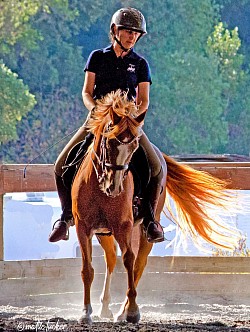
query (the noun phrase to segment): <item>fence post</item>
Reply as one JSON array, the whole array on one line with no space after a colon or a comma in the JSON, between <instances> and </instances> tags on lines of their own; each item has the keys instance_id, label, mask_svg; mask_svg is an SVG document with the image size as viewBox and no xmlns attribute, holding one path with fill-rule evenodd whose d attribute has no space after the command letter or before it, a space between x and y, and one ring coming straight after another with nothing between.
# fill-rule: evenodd
<instances>
[{"instance_id":1,"label":"fence post","mask_svg":"<svg viewBox=\"0 0 250 332\"><path fill-rule=\"evenodd\" d=\"M3 231L3 200L4 196L3 189L3 168L1 164L0 167L0 261L2 261L4 257L4 248Z\"/></svg>"},{"instance_id":2,"label":"fence post","mask_svg":"<svg viewBox=\"0 0 250 332\"><path fill-rule=\"evenodd\" d=\"M3 199L4 195L2 194L0 194L0 261L2 261L4 257L4 248L3 231Z\"/></svg>"}]
</instances>

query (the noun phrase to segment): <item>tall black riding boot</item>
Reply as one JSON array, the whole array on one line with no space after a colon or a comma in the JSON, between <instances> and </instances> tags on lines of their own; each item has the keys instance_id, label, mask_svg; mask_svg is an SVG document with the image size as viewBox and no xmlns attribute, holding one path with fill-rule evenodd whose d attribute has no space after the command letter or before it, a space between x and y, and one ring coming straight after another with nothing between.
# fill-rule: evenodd
<instances>
[{"instance_id":1,"label":"tall black riding boot","mask_svg":"<svg viewBox=\"0 0 250 332\"><path fill-rule=\"evenodd\" d=\"M72 212L72 210L71 189L66 188L63 182L62 177L55 174L55 179L58 193L60 201L61 201L62 213L61 218L56 221L53 226L52 232L49 236L49 241L52 242L56 242L60 240L68 240L69 236L69 234L68 230L70 226L74 225L74 222Z\"/></svg>"},{"instance_id":2,"label":"tall black riding boot","mask_svg":"<svg viewBox=\"0 0 250 332\"><path fill-rule=\"evenodd\" d=\"M161 186L162 178L162 172L163 174L162 168L158 176L154 177L151 178L149 184L147 188L146 205L146 215L143 221L143 224L146 232L147 240L148 242L153 243L165 241L163 229L159 222L155 220L155 213L160 195L162 190L162 184Z\"/></svg>"}]
</instances>

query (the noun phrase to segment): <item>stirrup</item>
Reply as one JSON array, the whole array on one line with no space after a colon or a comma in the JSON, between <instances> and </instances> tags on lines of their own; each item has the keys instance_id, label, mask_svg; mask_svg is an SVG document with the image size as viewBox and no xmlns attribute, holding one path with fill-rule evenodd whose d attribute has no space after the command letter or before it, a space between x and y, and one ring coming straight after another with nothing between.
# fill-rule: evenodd
<instances>
[{"instance_id":1,"label":"stirrup","mask_svg":"<svg viewBox=\"0 0 250 332\"><path fill-rule=\"evenodd\" d=\"M72 216L70 219L66 220L61 220L62 223L63 221L66 225L67 232L65 238L63 239L67 241L68 239L69 241L69 230L70 226L74 226L75 225L74 220L74 219Z\"/></svg>"},{"instance_id":2,"label":"stirrup","mask_svg":"<svg viewBox=\"0 0 250 332\"><path fill-rule=\"evenodd\" d=\"M72 216L71 218L66 221L61 218L55 221L55 222L53 225L52 230L49 236L49 241L52 242L56 242L60 240L65 240L65 241L69 240L69 227L74 225L74 220ZM63 232L62 231L60 228L63 224L65 228ZM66 231L66 234L64 234L64 231Z\"/></svg>"},{"instance_id":3,"label":"stirrup","mask_svg":"<svg viewBox=\"0 0 250 332\"><path fill-rule=\"evenodd\" d=\"M65 223L67 228L71 227L69 226L74 226L75 224L74 219L72 216L70 219L66 220L63 219L63 220L60 218L55 221L53 225L52 230L54 230L55 226L56 223L59 222Z\"/></svg>"}]
</instances>

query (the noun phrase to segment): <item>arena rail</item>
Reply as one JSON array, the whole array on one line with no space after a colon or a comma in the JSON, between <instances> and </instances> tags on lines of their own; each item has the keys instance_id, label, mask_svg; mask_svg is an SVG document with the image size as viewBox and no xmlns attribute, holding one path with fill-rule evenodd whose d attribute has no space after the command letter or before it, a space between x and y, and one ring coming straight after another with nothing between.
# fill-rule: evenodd
<instances>
[{"instance_id":1,"label":"arena rail","mask_svg":"<svg viewBox=\"0 0 250 332\"><path fill-rule=\"evenodd\" d=\"M44 303L48 305L57 304L61 301L81 301L82 295L82 284L80 275L81 263L80 258L64 259L51 259L20 261L4 261L4 254L3 214L4 202L3 198L5 193L20 192L36 192L55 191L55 186L53 172L53 165L48 164L29 165L25 172L25 165L19 165L2 164L0 168L0 289L0 305L13 304L32 305ZM138 294L152 298L163 303L178 302L200 302L250 304L250 257L149 257L148 264L138 289ZM207 172L230 182L229 189L250 190L250 162L185 162L190 166ZM119 258L117 266L113 279L112 287L113 295L125 294L126 276L122 263ZM100 295L105 269L103 257L98 255L92 259L95 268L94 295Z\"/></svg>"}]
</instances>

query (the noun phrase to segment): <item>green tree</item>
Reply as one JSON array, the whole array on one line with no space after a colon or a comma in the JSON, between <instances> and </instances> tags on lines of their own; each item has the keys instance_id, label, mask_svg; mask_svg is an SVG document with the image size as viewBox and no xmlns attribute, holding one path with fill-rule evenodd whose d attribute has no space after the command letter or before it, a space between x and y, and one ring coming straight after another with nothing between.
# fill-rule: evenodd
<instances>
[{"instance_id":1,"label":"green tree","mask_svg":"<svg viewBox=\"0 0 250 332\"><path fill-rule=\"evenodd\" d=\"M173 1L169 0L159 2L154 0L147 3L146 10L148 21L148 35L145 39L144 45L139 48L148 56L152 69L153 83L151 91L151 103L146 122L146 130L153 142L166 152L171 154L182 153L200 153L221 152L222 147L226 144L228 131L227 124L223 116L225 103L222 97L222 92L226 87L219 73L215 59L207 56L206 49L207 38L213 30L213 26L219 21L219 8L210 0ZM141 8L145 10L143 4Z\"/></svg>"},{"instance_id":2,"label":"green tree","mask_svg":"<svg viewBox=\"0 0 250 332\"><path fill-rule=\"evenodd\" d=\"M145 129L151 140L167 153L221 153L234 149L239 149L241 130L246 143L248 127L243 118L248 118L249 80L247 69L248 63L247 57L242 57L239 53L247 54L247 38L243 38L243 42L239 49L240 39L234 25L227 29L225 24L221 24L220 14L225 9L242 10L247 8L247 1L240 0L237 8L232 0L166 0L158 1L112 0L107 3L103 0L82 1L74 0L20 0L19 3L26 4L26 9L17 6L20 16L14 12L12 21L10 8L6 13L2 27L14 32L14 42L9 41L1 33L9 34L6 30L0 32L0 42L4 41L0 56L7 67L18 74L36 97L37 103L33 110L17 122L18 141L2 143L2 150L6 161L19 162L27 162L81 125L86 115L81 99L81 89L83 81L83 68L90 50L104 46L108 41L108 33L111 16L116 9L129 5L140 9L146 17L148 34L140 40L135 49L148 59L151 67L153 81L150 108L147 115ZM36 162L53 162L68 138L53 147ZM216 37L216 31L221 33L220 38ZM235 51L230 54L232 45ZM13 26L16 19L18 24ZM23 10L27 11L24 17ZM244 95L245 101L240 98Z\"/></svg>"},{"instance_id":3,"label":"green tree","mask_svg":"<svg viewBox=\"0 0 250 332\"><path fill-rule=\"evenodd\" d=\"M1 1L0 6L0 52L3 54L11 54L11 47L19 41L21 44L25 44L25 48L33 48L39 36L38 32L32 28L29 21L31 16L35 15L38 11L41 6L38 0L32 1L28 0L16 1L11 0L7 1Z\"/></svg>"},{"instance_id":4,"label":"green tree","mask_svg":"<svg viewBox=\"0 0 250 332\"><path fill-rule=\"evenodd\" d=\"M219 71L224 81L229 83L231 92L234 88L240 81L244 75L244 71L242 70L242 66L244 58L242 54L238 53L239 49L241 45L241 41L238 34L238 28L236 27L231 31L225 28L223 22L219 22L219 24L215 26L214 30L208 38L207 45L208 49L208 53L216 56L218 60L218 65Z\"/></svg>"},{"instance_id":5,"label":"green tree","mask_svg":"<svg viewBox=\"0 0 250 332\"><path fill-rule=\"evenodd\" d=\"M38 11L36 15L30 18L31 27L39 32L40 39L37 43L35 48L26 50L25 56L18 56L18 71L35 94L38 102L33 111L17 127L19 138L16 142L5 144L4 153L7 160L13 160L18 154L19 162L25 162L34 158L49 147L53 146L49 151L36 160L36 162L53 162L69 138L62 138L81 126L86 116L86 111L81 100L81 92L83 81L83 69L86 58L83 57L84 49L89 47L84 38L86 34L92 34L88 31L92 25L98 24L100 30L99 16L107 14L108 6L104 6L101 1L93 1L87 4L73 0L68 2L68 11L63 10L57 6L51 7L49 11ZM108 43L108 24L107 24L106 39ZM60 143L54 146L54 142L61 141ZM17 44L13 48L16 55L15 48Z\"/></svg>"},{"instance_id":6,"label":"green tree","mask_svg":"<svg viewBox=\"0 0 250 332\"><path fill-rule=\"evenodd\" d=\"M16 129L17 124L22 118L25 115L34 107L35 103L35 99L34 95L30 94L27 86L25 86L22 80L18 79L18 76L9 69L2 63L0 63L0 144L17 138L17 134Z\"/></svg>"},{"instance_id":7,"label":"green tree","mask_svg":"<svg viewBox=\"0 0 250 332\"><path fill-rule=\"evenodd\" d=\"M221 0L221 17L225 27L226 26L233 30L236 25L238 28L237 34L238 33L241 43L240 47L237 51L236 57L234 55L236 68L233 68L235 75L233 76L234 80L230 80L232 89L231 88L230 94L226 94L228 97L228 101L226 111L226 116L229 126L229 139L228 144L225 149L228 153L244 154L249 155L249 147L250 143L249 136L249 122L250 92L249 88L250 78L249 64L250 58L250 41L249 37L250 19L250 4L249 0L241 0L236 2L231 0Z\"/></svg>"},{"instance_id":8,"label":"green tree","mask_svg":"<svg viewBox=\"0 0 250 332\"><path fill-rule=\"evenodd\" d=\"M242 154L249 154L249 117L250 95L249 83L250 79L248 71L243 70L244 56L240 53L241 41L238 34L238 29L237 27L230 31L231 30L225 28L222 22L215 27L213 34L208 38L208 49L209 53L213 53L217 58L219 71L224 81L228 83L227 87L223 92L223 96L226 102L226 106L224 111L225 117L228 123L229 130L228 137L228 143L225 150L229 153Z\"/></svg>"},{"instance_id":9,"label":"green tree","mask_svg":"<svg viewBox=\"0 0 250 332\"><path fill-rule=\"evenodd\" d=\"M250 156L250 111L250 76L246 75L244 80L238 85L237 90L233 98L230 102L227 108L227 120L229 124L229 139L228 144L226 148L227 153L247 155Z\"/></svg>"},{"instance_id":10,"label":"green tree","mask_svg":"<svg viewBox=\"0 0 250 332\"><path fill-rule=\"evenodd\" d=\"M27 58L29 54L38 50L39 44L43 39L42 35L32 23L32 18L39 13L47 15L51 13L52 5L55 9L63 11L67 7L67 0L45 0L41 2L38 0L26 0L16 1L11 0L0 2L0 58L2 58L1 71L0 95L1 115L1 123L0 144L2 144L2 157L11 145L10 140L18 139L21 122L24 116L31 116L33 112L28 115L28 113L36 104L34 95L29 93L29 89L28 85L22 82L29 83L26 75L21 72L19 64ZM18 79L18 76L11 71L8 67L19 73L22 79Z\"/></svg>"},{"instance_id":11,"label":"green tree","mask_svg":"<svg viewBox=\"0 0 250 332\"><path fill-rule=\"evenodd\" d=\"M72 15L72 11L68 11L68 0L42 0L44 1L36 0L4 0L0 2L0 54L11 54L13 50L12 46L19 42L19 50L20 54L24 54L28 50L36 48L38 41L43 38L38 29L33 26L31 20L38 12L46 14L52 13L51 10L59 10L65 14Z\"/></svg>"},{"instance_id":12,"label":"green tree","mask_svg":"<svg viewBox=\"0 0 250 332\"><path fill-rule=\"evenodd\" d=\"M178 153L201 153L220 152L222 147L227 143L227 124L223 116L225 106L225 102L221 97L221 93L225 87L221 77L217 75L217 63L199 54L190 52L185 54L178 53L163 57L163 61L167 68L167 72L163 72L156 78L158 79L152 87L152 94L158 98L153 100L153 107L147 127L149 131L155 133L153 138L162 149L168 153L174 154ZM167 84L162 84L162 82L167 82Z\"/></svg>"}]
</instances>

